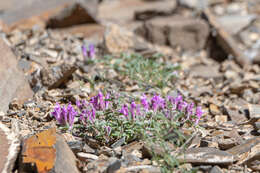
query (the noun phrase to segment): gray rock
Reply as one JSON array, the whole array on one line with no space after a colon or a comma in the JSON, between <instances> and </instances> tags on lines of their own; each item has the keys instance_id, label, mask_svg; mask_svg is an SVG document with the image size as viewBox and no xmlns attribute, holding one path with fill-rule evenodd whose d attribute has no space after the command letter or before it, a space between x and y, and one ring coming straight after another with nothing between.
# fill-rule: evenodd
<instances>
[{"instance_id":1,"label":"gray rock","mask_svg":"<svg viewBox=\"0 0 260 173\"><path fill-rule=\"evenodd\" d=\"M208 172L211 173L222 173L222 171L220 167L219 166L215 166Z\"/></svg>"},{"instance_id":2,"label":"gray rock","mask_svg":"<svg viewBox=\"0 0 260 173\"><path fill-rule=\"evenodd\" d=\"M122 145L125 143L125 137L124 137L120 139L110 146L113 148L113 149Z\"/></svg>"},{"instance_id":3,"label":"gray rock","mask_svg":"<svg viewBox=\"0 0 260 173\"><path fill-rule=\"evenodd\" d=\"M15 56L12 51L2 39L0 37L0 63L0 95L1 96L0 103L0 110L5 112L7 109L10 102L15 98L17 98L18 103L21 103L25 101L33 96L33 92L30 87L22 71L19 70L17 66L18 63Z\"/></svg>"},{"instance_id":4,"label":"gray rock","mask_svg":"<svg viewBox=\"0 0 260 173\"><path fill-rule=\"evenodd\" d=\"M231 154L227 152L219 150L215 148L210 148L207 147L203 148L191 148L186 150L184 154L179 157L180 160L183 161L190 163L199 164L204 164L221 165L225 165L232 164L234 161L234 156Z\"/></svg>"},{"instance_id":5,"label":"gray rock","mask_svg":"<svg viewBox=\"0 0 260 173\"><path fill-rule=\"evenodd\" d=\"M168 45L174 48L178 46L182 47L185 50L197 50L202 49L205 45L207 38L209 34L209 26L203 20L174 15L175 16L159 17L149 20L145 22L144 27L146 30L146 39L156 44L165 45L170 44Z\"/></svg>"},{"instance_id":6,"label":"gray rock","mask_svg":"<svg viewBox=\"0 0 260 173\"><path fill-rule=\"evenodd\" d=\"M112 158L109 158L109 164L107 168L107 173L113 173L117 171L119 168L120 170L121 165L121 161L114 157L110 157Z\"/></svg>"},{"instance_id":7,"label":"gray rock","mask_svg":"<svg viewBox=\"0 0 260 173\"><path fill-rule=\"evenodd\" d=\"M68 64L64 63L63 64L50 68L46 68L42 69L40 73L41 73L42 83L45 86L49 88L47 89L53 89L58 87L62 84L66 82L67 82L68 78L75 72L77 68L73 65Z\"/></svg>"},{"instance_id":8,"label":"gray rock","mask_svg":"<svg viewBox=\"0 0 260 173\"><path fill-rule=\"evenodd\" d=\"M62 28L71 26L76 25L87 23L95 23L97 22L95 18L97 11L98 0L90 0L88 1L84 0L80 0L82 1L78 1L75 3L71 4L58 14L57 15L50 18L47 22L47 27L52 28Z\"/></svg>"},{"instance_id":9,"label":"gray rock","mask_svg":"<svg viewBox=\"0 0 260 173\"><path fill-rule=\"evenodd\" d=\"M81 160L86 161L90 159L91 160L97 160L98 158L99 157L93 154L86 153L82 152L78 152L80 153L77 153L78 158Z\"/></svg>"},{"instance_id":10,"label":"gray rock","mask_svg":"<svg viewBox=\"0 0 260 173\"><path fill-rule=\"evenodd\" d=\"M209 2L208 0L179 0L180 5L186 6L186 7L198 9L200 10L206 8L208 6Z\"/></svg>"},{"instance_id":11,"label":"gray rock","mask_svg":"<svg viewBox=\"0 0 260 173\"><path fill-rule=\"evenodd\" d=\"M14 133L11 132L5 125L0 122L0 154L0 171L3 173L12 172L12 170L14 167L16 159L20 149L20 142Z\"/></svg>"},{"instance_id":12,"label":"gray rock","mask_svg":"<svg viewBox=\"0 0 260 173\"><path fill-rule=\"evenodd\" d=\"M82 151L83 149L83 145L85 144L81 141L71 141L67 142L68 145L74 153L77 153Z\"/></svg>"},{"instance_id":13,"label":"gray rock","mask_svg":"<svg viewBox=\"0 0 260 173\"><path fill-rule=\"evenodd\" d=\"M248 26L256 17L256 16L252 14L253 15L230 15L222 16L218 18L217 19L217 20L223 27L226 31L233 35L234 35L238 33L244 28Z\"/></svg>"},{"instance_id":14,"label":"gray rock","mask_svg":"<svg viewBox=\"0 0 260 173\"><path fill-rule=\"evenodd\" d=\"M95 152L95 150L91 148L91 147L86 144L84 144L83 148L83 152L88 153L94 154Z\"/></svg>"},{"instance_id":15,"label":"gray rock","mask_svg":"<svg viewBox=\"0 0 260 173\"><path fill-rule=\"evenodd\" d=\"M235 156L239 157L239 155L240 155L251 150L251 148L260 143L260 137L255 137L246 141L242 144L234 147L226 151L234 155Z\"/></svg>"}]
</instances>

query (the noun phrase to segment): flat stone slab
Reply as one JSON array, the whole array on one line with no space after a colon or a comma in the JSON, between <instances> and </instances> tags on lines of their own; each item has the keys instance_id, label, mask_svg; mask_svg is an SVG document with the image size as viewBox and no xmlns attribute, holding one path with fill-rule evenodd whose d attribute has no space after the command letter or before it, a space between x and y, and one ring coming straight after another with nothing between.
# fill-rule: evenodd
<instances>
[{"instance_id":1,"label":"flat stone slab","mask_svg":"<svg viewBox=\"0 0 260 173\"><path fill-rule=\"evenodd\" d=\"M11 132L4 124L0 123L0 163L0 173L7 173L11 172L13 168L18 154L20 143L18 139L16 138L15 134L11 133Z\"/></svg>"},{"instance_id":2,"label":"flat stone slab","mask_svg":"<svg viewBox=\"0 0 260 173\"><path fill-rule=\"evenodd\" d=\"M74 154L70 149L63 137L57 134L55 128L52 128L45 131L39 133L28 138L23 141L22 147L21 158L19 161L19 172L22 173L33 172L37 170L38 173L43 173L47 172L60 173L60 172L67 173L75 173L79 172L76 165L76 158Z\"/></svg>"},{"instance_id":3,"label":"flat stone slab","mask_svg":"<svg viewBox=\"0 0 260 173\"><path fill-rule=\"evenodd\" d=\"M6 45L4 41L0 38L0 91L0 110L5 112L8 108L9 103L15 98L17 98L18 102L22 102L30 98L32 98L33 94L33 92L30 87L28 82L25 77L22 71L19 70L17 65L18 63L16 58L11 49Z\"/></svg>"},{"instance_id":4,"label":"flat stone slab","mask_svg":"<svg viewBox=\"0 0 260 173\"><path fill-rule=\"evenodd\" d=\"M199 148L191 148L186 150L184 154L179 157L180 160L189 163L198 164L202 164L221 165L225 165L232 164L234 161L234 156L231 154L227 152L219 150L215 148L203 147Z\"/></svg>"},{"instance_id":5,"label":"flat stone slab","mask_svg":"<svg viewBox=\"0 0 260 173\"><path fill-rule=\"evenodd\" d=\"M0 2L0 11L3 3L3 12L0 16L0 25L5 32L9 32L17 28L20 29L28 29L33 27L36 25L42 27L48 25L52 28L70 26L75 24L79 24L86 23L90 21L94 22L95 21L94 17L97 11L95 6L97 1L73 0L25 0L25 3L15 2L18 0L12 0L8 3ZM15 4L19 3L19 6L15 5Z\"/></svg>"}]
</instances>

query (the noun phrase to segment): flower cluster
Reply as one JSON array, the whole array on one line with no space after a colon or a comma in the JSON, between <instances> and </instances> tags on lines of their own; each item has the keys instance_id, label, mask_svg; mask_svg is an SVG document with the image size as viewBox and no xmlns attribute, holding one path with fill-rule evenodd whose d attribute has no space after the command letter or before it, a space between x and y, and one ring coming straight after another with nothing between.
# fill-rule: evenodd
<instances>
[{"instance_id":1,"label":"flower cluster","mask_svg":"<svg viewBox=\"0 0 260 173\"><path fill-rule=\"evenodd\" d=\"M88 47L88 49L84 44L82 47L82 53L84 58L89 59L94 59L95 57L95 48L93 44L90 44Z\"/></svg>"},{"instance_id":2,"label":"flower cluster","mask_svg":"<svg viewBox=\"0 0 260 173\"><path fill-rule=\"evenodd\" d=\"M69 125L71 129L72 128L74 121L75 117L78 113L75 110L71 104L70 102L67 107L64 106L62 107L57 103L52 114L56 119L60 125Z\"/></svg>"},{"instance_id":3,"label":"flower cluster","mask_svg":"<svg viewBox=\"0 0 260 173\"><path fill-rule=\"evenodd\" d=\"M124 115L128 120L130 114L133 121L137 115L146 115L144 114L150 111L154 112L161 111L164 113L167 118L171 118L171 113L183 113L187 116L186 120L191 120L191 115L196 115L195 125L196 123L197 125L203 113L201 108L199 105L195 110L194 105L194 103L188 103L184 101L182 96L180 94L176 97L168 96L166 100L160 96L155 94L149 101L146 95L144 94L140 97L141 104L136 104L133 100L130 105L130 110L127 104L124 104L119 112ZM143 111L141 111L141 106L142 108Z\"/></svg>"},{"instance_id":4,"label":"flower cluster","mask_svg":"<svg viewBox=\"0 0 260 173\"><path fill-rule=\"evenodd\" d=\"M149 100L145 94L143 94L140 99L140 104L138 104L132 100L129 104L125 103L121 105L123 106L118 110L118 113L124 116L126 120L130 120L135 121L141 117L145 118L147 114L152 113L162 112L166 118L171 119L176 115L182 112L186 117L185 121L188 120L193 120L197 125L203 113L202 109L199 105L196 109L194 106L194 103L189 103L185 102L180 94L176 97L169 96L166 98L161 97L161 96L156 94ZM69 125L70 128L72 128L74 121L75 116L79 116L79 118L82 122L84 124L90 123L94 123L96 118L96 111L104 111L111 108L110 104L111 104L110 96L108 93L105 97L101 91L99 91L97 95L92 97L88 102L84 100L81 101L79 100L76 101L76 105L77 109L75 110L70 102L67 107L64 106L62 107L57 103L52 114L56 119L60 125ZM111 132L111 127L105 125L104 130L109 135ZM193 117L195 114L195 120Z\"/></svg>"},{"instance_id":5,"label":"flower cluster","mask_svg":"<svg viewBox=\"0 0 260 173\"><path fill-rule=\"evenodd\" d=\"M98 95L91 98L89 102L85 101L87 100L81 100L83 101L78 100L76 101L77 111L75 110L71 104L70 102L66 109L65 105L62 107L57 103L55 107L53 112L51 114L53 115L60 125L69 125L70 128L72 128L74 122L75 116L80 116L80 120L84 123L88 121L94 123L94 122L96 118L96 111L99 110L104 110L108 108L110 95L108 93L105 98L101 91L99 91Z\"/></svg>"}]
</instances>

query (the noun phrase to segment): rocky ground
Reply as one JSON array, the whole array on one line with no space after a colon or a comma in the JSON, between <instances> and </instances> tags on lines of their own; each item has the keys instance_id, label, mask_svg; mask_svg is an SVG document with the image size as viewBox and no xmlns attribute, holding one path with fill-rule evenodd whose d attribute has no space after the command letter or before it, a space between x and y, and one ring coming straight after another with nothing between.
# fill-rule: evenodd
<instances>
[{"instance_id":1,"label":"rocky ground","mask_svg":"<svg viewBox=\"0 0 260 173\"><path fill-rule=\"evenodd\" d=\"M18 8L15 4L16 0L0 3L0 22L1 26L0 55L0 92L1 98L0 129L0 161L0 168L9 172L142 172L208 172L212 173L231 172L259 172L260 95L259 40L260 36L259 11L260 2L245 0L129 0L78 1L66 0L53 1L27 0ZM202 107L203 114L198 124L186 121L184 116L170 121L165 120L158 115L158 119L132 118L130 123L120 119L119 111L123 103L135 101L141 105L143 92L151 99L155 93L165 98L182 96L185 101ZM89 100L101 92L111 97L109 108L98 107L95 122L82 120L78 113L71 128L56 118L53 113L56 103L63 105L71 104L76 109L80 109L77 100ZM14 151L12 157L4 148L10 148L12 142ZM82 45L89 49L89 45L94 45L94 52L85 51ZM146 120L156 125L145 126Z\"/></svg>"}]
</instances>

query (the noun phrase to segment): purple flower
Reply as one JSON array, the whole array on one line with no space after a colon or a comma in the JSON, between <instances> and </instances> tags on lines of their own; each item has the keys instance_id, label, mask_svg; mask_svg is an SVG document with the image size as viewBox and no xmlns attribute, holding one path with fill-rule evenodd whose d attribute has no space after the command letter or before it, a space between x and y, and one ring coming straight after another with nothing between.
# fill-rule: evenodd
<instances>
[{"instance_id":1,"label":"purple flower","mask_svg":"<svg viewBox=\"0 0 260 173\"><path fill-rule=\"evenodd\" d=\"M120 112L121 113L127 118L128 118L129 111L128 110L128 106L125 104L124 104L121 109Z\"/></svg>"},{"instance_id":2,"label":"purple flower","mask_svg":"<svg viewBox=\"0 0 260 173\"><path fill-rule=\"evenodd\" d=\"M80 116L80 120L83 122L85 122L85 118L87 114L87 111L85 109L81 112Z\"/></svg>"},{"instance_id":3,"label":"purple flower","mask_svg":"<svg viewBox=\"0 0 260 173\"><path fill-rule=\"evenodd\" d=\"M76 106L79 107L77 108L81 110L83 105L84 104L81 104L80 100L76 100Z\"/></svg>"},{"instance_id":4,"label":"purple flower","mask_svg":"<svg viewBox=\"0 0 260 173\"><path fill-rule=\"evenodd\" d=\"M151 100L151 105L153 110L156 111L160 108L164 108L165 106L165 100L158 95L154 95Z\"/></svg>"},{"instance_id":5,"label":"purple flower","mask_svg":"<svg viewBox=\"0 0 260 173\"><path fill-rule=\"evenodd\" d=\"M195 124L198 124L199 120L200 120L203 113L202 109L199 105L196 109L196 116L197 118Z\"/></svg>"},{"instance_id":6,"label":"purple flower","mask_svg":"<svg viewBox=\"0 0 260 173\"><path fill-rule=\"evenodd\" d=\"M138 115L141 115L140 106L138 103L136 110L136 114Z\"/></svg>"},{"instance_id":7,"label":"purple flower","mask_svg":"<svg viewBox=\"0 0 260 173\"><path fill-rule=\"evenodd\" d=\"M184 109L188 106L187 102L181 100L178 105L177 108L179 111L184 111Z\"/></svg>"},{"instance_id":8,"label":"purple flower","mask_svg":"<svg viewBox=\"0 0 260 173\"><path fill-rule=\"evenodd\" d=\"M102 110L104 110L105 106L105 104L102 92L100 91L99 91L98 95L97 98L98 96L98 100L99 108Z\"/></svg>"},{"instance_id":9,"label":"purple flower","mask_svg":"<svg viewBox=\"0 0 260 173\"><path fill-rule=\"evenodd\" d=\"M135 112L137 107L134 101L133 100L130 107L131 117L132 115L132 120L136 119L135 118Z\"/></svg>"},{"instance_id":10,"label":"purple flower","mask_svg":"<svg viewBox=\"0 0 260 173\"><path fill-rule=\"evenodd\" d=\"M176 98L172 99L171 100L171 101L173 108L171 109L175 110L180 102L184 101L183 100L182 96L179 94L178 95ZM182 108L182 105L181 106Z\"/></svg>"},{"instance_id":11,"label":"purple flower","mask_svg":"<svg viewBox=\"0 0 260 173\"><path fill-rule=\"evenodd\" d=\"M96 112L95 108L92 108L91 113L92 119L92 121L93 123L96 117Z\"/></svg>"},{"instance_id":12,"label":"purple flower","mask_svg":"<svg viewBox=\"0 0 260 173\"><path fill-rule=\"evenodd\" d=\"M91 44L90 43L88 52L88 56L90 59L94 59L95 57L95 48L93 44Z\"/></svg>"},{"instance_id":13,"label":"purple flower","mask_svg":"<svg viewBox=\"0 0 260 173\"><path fill-rule=\"evenodd\" d=\"M93 59L95 58L95 46L92 44L91 43L88 47L88 50L87 47L84 45L81 47L83 56L84 58Z\"/></svg>"},{"instance_id":14,"label":"purple flower","mask_svg":"<svg viewBox=\"0 0 260 173\"><path fill-rule=\"evenodd\" d=\"M149 108L149 104L147 100L147 98L145 94L143 94L141 98L141 103L145 110L147 112Z\"/></svg>"},{"instance_id":15,"label":"purple flower","mask_svg":"<svg viewBox=\"0 0 260 173\"><path fill-rule=\"evenodd\" d=\"M108 109L109 105L110 100L109 102L108 99L110 99L110 94L108 92L105 98L105 109Z\"/></svg>"},{"instance_id":16,"label":"purple flower","mask_svg":"<svg viewBox=\"0 0 260 173\"><path fill-rule=\"evenodd\" d=\"M189 119L193 112L194 103L190 103L190 105L189 103L186 109L187 113L187 119Z\"/></svg>"},{"instance_id":17,"label":"purple flower","mask_svg":"<svg viewBox=\"0 0 260 173\"><path fill-rule=\"evenodd\" d=\"M72 128L74 121L75 117L77 114L77 113L71 104L70 102L69 105L67 107L68 117L68 121L70 128Z\"/></svg>"},{"instance_id":18,"label":"purple flower","mask_svg":"<svg viewBox=\"0 0 260 173\"><path fill-rule=\"evenodd\" d=\"M87 57L88 56L87 51L87 49L85 45L82 45L81 50L82 48L82 51L83 57Z\"/></svg>"},{"instance_id":19,"label":"purple flower","mask_svg":"<svg viewBox=\"0 0 260 173\"><path fill-rule=\"evenodd\" d=\"M57 121L61 124L62 119L61 114L62 110L60 105L58 104L60 103L56 103L56 105L53 112L52 111L51 115L54 116Z\"/></svg>"},{"instance_id":20,"label":"purple flower","mask_svg":"<svg viewBox=\"0 0 260 173\"><path fill-rule=\"evenodd\" d=\"M60 122L58 119L59 123L59 124L64 125L66 124L67 120L67 114L68 112L65 106L63 106L62 109L60 120Z\"/></svg>"},{"instance_id":21,"label":"purple flower","mask_svg":"<svg viewBox=\"0 0 260 173\"><path fill-rule=\"evenodd\" d=\"M109 126L105 126L105 130L108 136L110 135L111 131L111 127Z\"/></svg>"},{"instance_id":22,"label":"purple flower","mask_svg":"<svg viewBox=\"0 0 260 173\"><path fill-rule=\"evenodd\" d=\"M92 107L92 109L87 111L86 113L88 120L92 123L94 123L96 116L96 111L94 107Z\"/></svg>"},{"instance_id":23,"label":"purple flower","mask_svg":"<svg viewBox=\"0 0 260 173\"><path fill-rule=\"evenodd\" d=\"M68 124L70 127L71 129L72 127L74 122L75 116L79 113L76 111L75 110L71 104L70 102L68 106L67 105L67 109L64 105L61 109L61 107L57 102L55 109L54 107L54 112L52 112L52 114L56 119L60 125L64 125Z\"/></svg>"},{"instance_id":24,"label":"purple flower","mask_svg":"<svg viewBox=\"0 0 260 173\"><path fill-rule=\"evenodd\" d=\"M97 96L93 96L92 98L91 96L90 102L95 109L99 109L98 98Z\"/></svg>"},{"instance_id":25,"label":"purple flower","mask_svg":"<svg viewBox=\"0 0 260 173\"><path fill-rule=\"evenodd\" d=\"M82 107L86 107L87 105L87 104L86 100L82 100Z\"/></svg>"}]
</instances>

